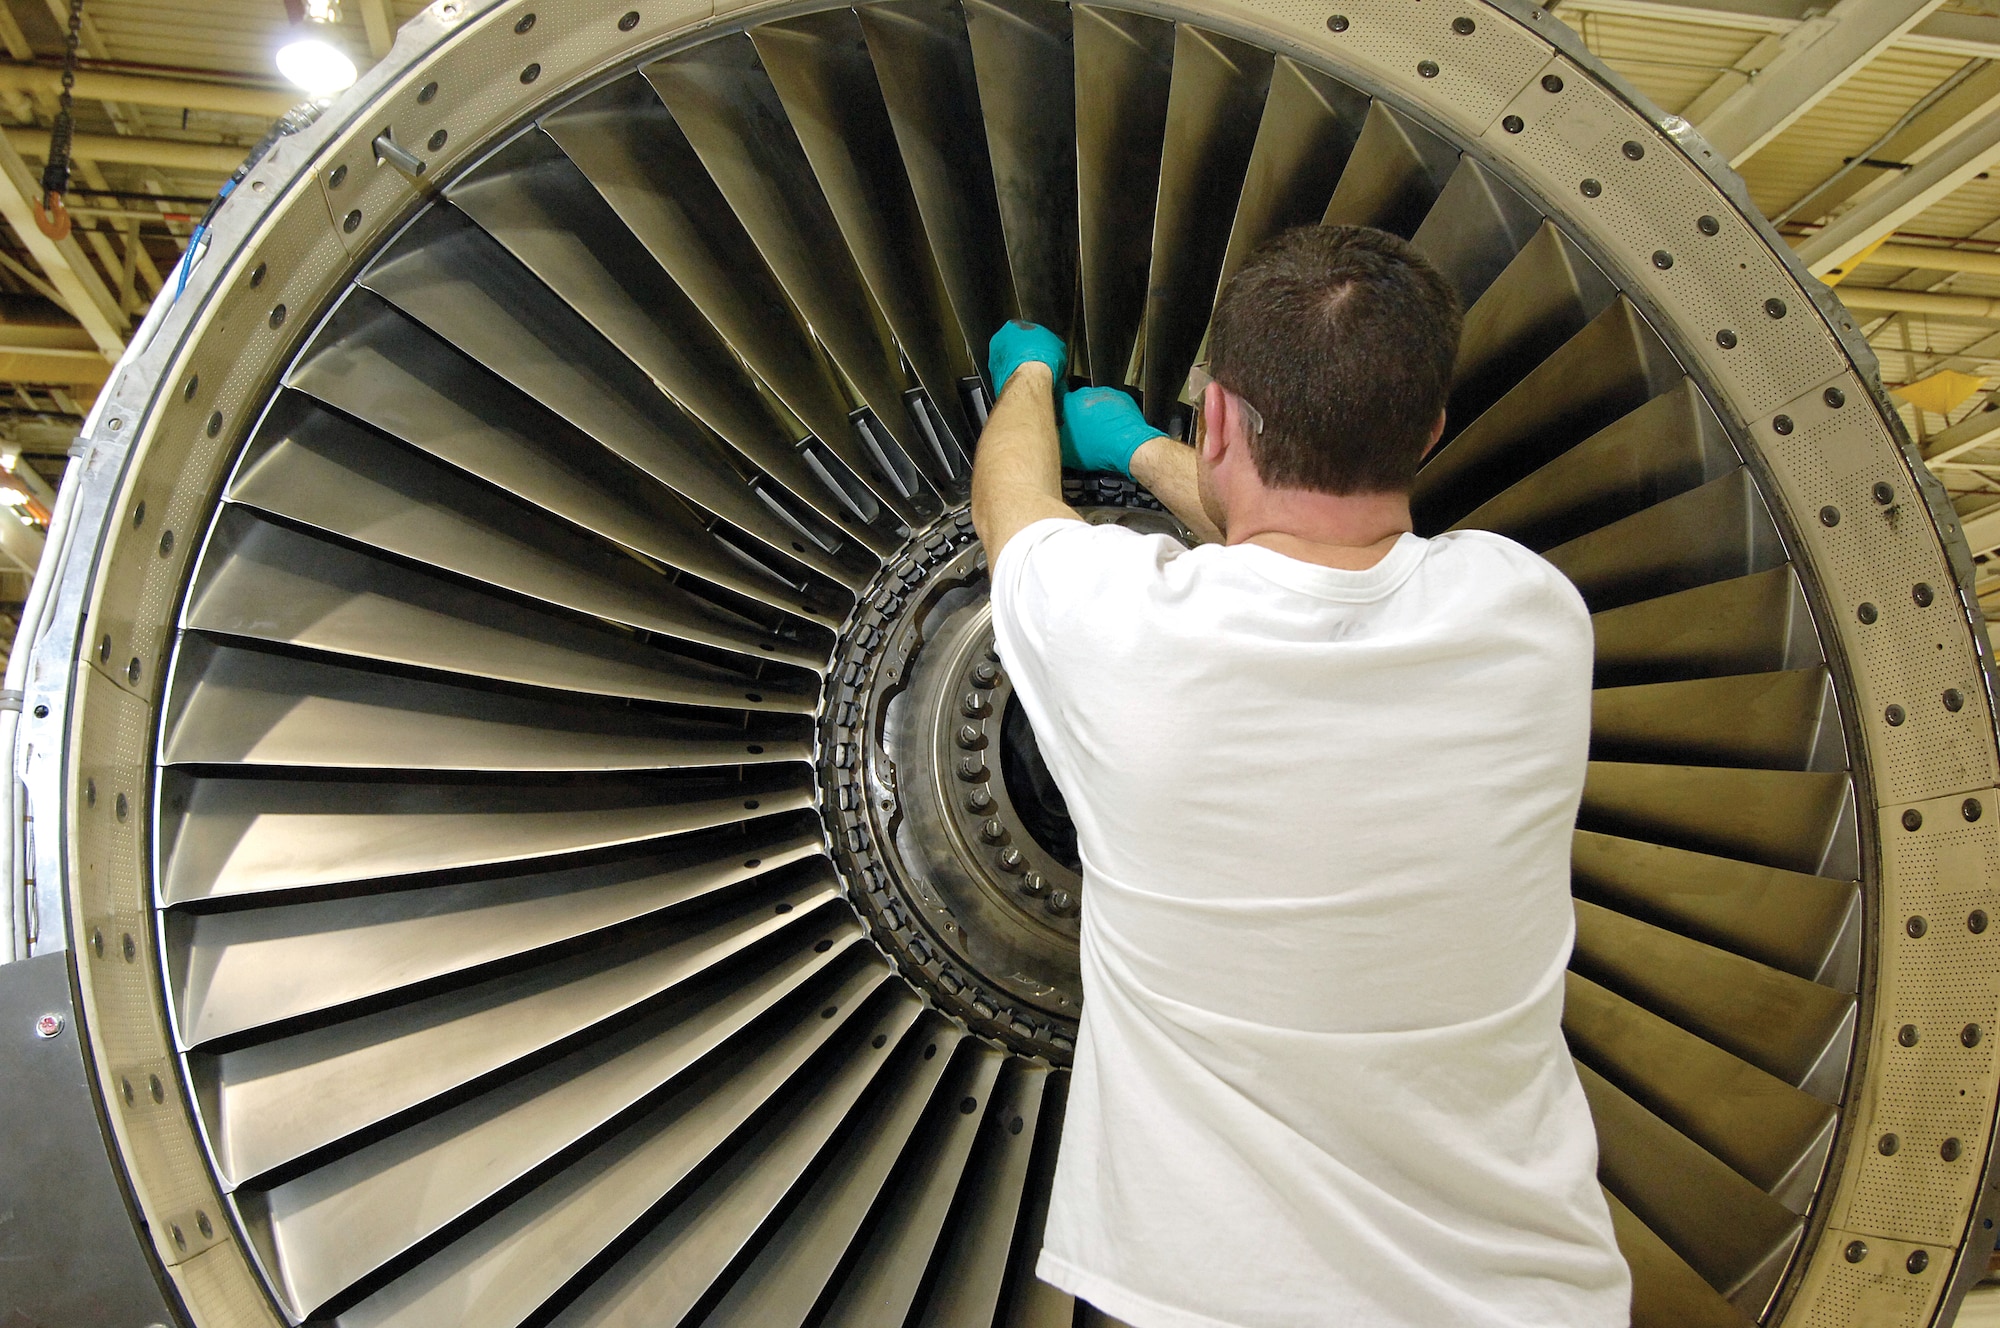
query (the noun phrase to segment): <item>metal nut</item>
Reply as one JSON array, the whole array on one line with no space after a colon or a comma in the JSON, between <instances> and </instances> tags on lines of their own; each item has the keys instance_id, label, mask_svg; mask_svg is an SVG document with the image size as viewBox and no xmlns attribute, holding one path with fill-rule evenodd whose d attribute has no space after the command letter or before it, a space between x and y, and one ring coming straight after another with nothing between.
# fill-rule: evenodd
<instances>
[{"instance_id":1,"label":"metal nut","mask_svg":"<svg viewBox=\"0 0 2000 1328\"><path fill-rule=\"evenodd\" d=\"M998 864L1002 870L1011 874L1021 872L1025 866L1025 861L1024 857L1018 848L1009 847L1002 850L998 856Z\"/></svg>"},{"instance_id":2,"label":"metal nut","mask_svg":"<svg viewBox=\"0 0 2000 1328\"><path fill-rule=\"evenodd\" d=\"M1068 918L1077 916L1080 911L1080 902L1069 890L1057 889L1050 893L1046 903L1048 911L1058 917Z\"/></svg>"},{"instance_id":3,"label":"metal nut","mask_svg":"<svg viewBox=\"0 0 2000 1328\"><path fill-rule=\"evenodd\" d=\"M65 1026L65 1021L61 1013L49 1012L38 1016L34 1023L34 1031L37 1037L43 1039L51 1039L59 1035Z\"/></svg>"},{"instance_id":4,"label":"metal nut","mask_svg":"<svg viewBox=\"0 0 2000 1328\"><path fill-rule=\"evenodd\" d=\"M1007 828L996 818L990 818L983 823L980 828L980 836L983 841L989 844L997 844L1003 842L1008 836Z\"/></svg>"}]
</instances>

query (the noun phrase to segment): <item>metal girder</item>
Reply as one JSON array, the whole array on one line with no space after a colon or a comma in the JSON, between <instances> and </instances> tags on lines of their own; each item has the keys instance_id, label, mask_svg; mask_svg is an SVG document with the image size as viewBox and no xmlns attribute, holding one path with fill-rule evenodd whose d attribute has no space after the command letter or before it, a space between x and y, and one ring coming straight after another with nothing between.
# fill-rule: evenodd
<instances>
[{"instance_id":1,"label":"metal girder","mask_svg":"<svg viewBox=\"0 0 2000 1328\"><path fill-rule=\"evenodd\" d=\"M1952 86L1942 85L1929 96L1931 105L1914 107L1906 123L1885 134L1858 155L1872 160L1913 163L1923 160L1941 144L1949 142L1982 117L2000 108L2000 62L1968 67ZM1880 171L1851 161L1785 209L1779 216L1806 221L1828 216L1855 197L1889 186L1901 173Z\"/></svg>"},{"instance_id":2,"label":"metal girder","mask_svg":"<svg viewBox=\"0 0 2000 1328\"><path fill-rule=\"evenodd\" d=\"M1924 461L1936 465L1945 464L1966 453L2000 438L2000 410L1990 397L1985 406L1927 439L1922 448Z\"/></svg>"},{"instance_id":3,"label":"metal girder","mask_svg":"<svg viewBox=\"0 0 2000 1328\"><path fill-rule=\"evenodd\" d=\"M1733 165L1738 165L1784 130L1876 56L1940 6L1943 0L1843 0L1824 16L1806 20L1782 38L1776 56L1704 118L1695 120L1702 133Z\"/></svg>"},{"instance_id":4,"label":"metal girder","mask_svg":"<svg viewBox=\"0 0 2000 1328\"><path fill-rule=\"evenodd\" d=\"M2000 110L1989 112L1925 158L1895 182L1864 199L1843 216L1796 247L1798 255L1814 274L1823 274L1864 251L1869 246L1967 183L2000 157Z\"/></svg>"},{"instance_id":5,"label":"metal girder","mask_svg":"<svg viewBox=\"0 0 2000 1328\"><path fill-rule=\"evenodd\" d=\"M94 161L159 167L163 169L227 175L234 171L248 150L237 147L110 135L76 134L72 141L72 155ZM19 155L45 158L48 146L48 130L8 127L3 132L10 148Z\"/></svg>"},{"instance_id":6,"label":"metal girder","mask_svg":"<svg viewBox=\"0 0 2000 1328\"><path fill-rule=\"evenodd\" d=\"M0 136L0 215L5 217L47 276L69 313L84 327L106 359L114 361L123 353L125 332L130 323L72 235L59 242L49 239L36 225L30 200L38 193L38 183L7 136Z\"/></svg>"},{"instance_id":7,"label":"metal girder","mask_svg":"<svg viewBox=\"0 0 2000 1328\"><path fill-rule=\"evenodd\" d=\"M1784 0L1563 0L1550 8L1565 14L1588 12L1784 34L1799 26L1817 6ZM2000 17L1958 12L1933 12L1891 43L1899 49L1982 58L2000 57Z\"/></svg>"},{"instance_id":8,"label":"metal girder","mask_svg":"<svg viewBox=\"0 0 2000 1328\"><path fill-rule=\"evenodd\" d=\"M244 115L269 120L284 114L301 99L295 94L279 89L81 69L77 74L73 91L75 97ZM47 66L0 63L0 95L11 93L59 95L62 71Z\"/></svg>"},{"instance_id":9,"label":"metal girder","mask_svg":"<svg viewBox=\"0 0 2000 1328\"><path fill-rule=\"evenodd\" d=\"M1919 314L1961 321L1982 322L2000 322L2000 298L1927 291L1913 291L1855 286L1843 283L1839 289L1840 298L1852 309L1860 311Z\"/></svg>"},{"instance_id":10,"label":"metal girder","mask_svg":"<svg viewBox=\"0 0 2000 1328\"><path fill-rule=\"evenodd\" d=\"M1927 271L1974 273L1984 275L2000 275L2000 252L1963 250L1940 246L1899 243L1892 240L1878 247L1864 260L1862 264L1898 268L1909 268Z\"/></svg>"},{"instance_id":11,"label":"metal girder","mask_svg":"<svg viewBox=\"0 0 2000 1328\"><path fill-rule=\"evenodd\" d=\"M397 27L389 0L360 0L359 8L366 33L371 55L378 60L387 54L393 44Z\"/></svg>"},{"instance_id":12,"label":"metal girder","mask_svg":"<svg viewBox=\"0 0 2000 1328\"><path fill-rule=\"evenodd\" d=\"M1767 32L1728 69L1720 73L1703 92L1682 108L1681 115L1690 122L1699 124L1707 120L1734 96L1747 88L1762 69L1773 62L1784 50L1785 37L1781 33Z\"/></svg>"},{"instance_id":13,"label":"metal girder","mask_svg":"<svg viewBox=\"0 0 2000 1328\"><path fill-rule=\"evenodd\" d=\"M97 389L108 379L110 366L98 351L50 350L0 344L0 382L60 385L65 387Z\"/></svg>"},{"instance_id":14,"label":"metal girder","mask_svg":"<svg viewBox=\"0 0 2000 1328\"><path fill-rule=\"evenodd\" d=\"M1962 529L1974 557L2000 547L2000 503L1996 503L1963 520Z\"/></svg>"},{"instance_id":15,"label":"metal girder","mask_svg":"<svg viewBox=\"0 0 2000 1328\"><path fill-rule=\"evenodd\" d=\"M0 513L0 563L10 562L22 572L32 573L37 569L45 547L45 537L41 531L28 525L10 513ZM5 488L16 488L16 484L8 483ZM20 490L26 492L26 485L19 485Z\"/></svg>"}]
</instances>

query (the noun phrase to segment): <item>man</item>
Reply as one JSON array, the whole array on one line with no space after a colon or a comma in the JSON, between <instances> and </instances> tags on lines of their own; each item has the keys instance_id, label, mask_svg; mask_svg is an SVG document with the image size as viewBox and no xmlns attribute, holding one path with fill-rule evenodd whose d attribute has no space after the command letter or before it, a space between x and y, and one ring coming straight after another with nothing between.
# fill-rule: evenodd
<instances>
[{"instance_id":1,"label":"man","mask_svg":"<svg viewBox=\"0 0 2000 1328\"><path fill-rule=\"evenodd\" d=\"M1010 324L993 337L991 369L1002 391L979 445L972 515L989 553L997 645L1075 820L1083 868L1082 971L1086 1003L1039 1275L1134 1328L1243 1328L1624 1325L1630 1284L1597 1183L1592 1121L1560 1032L1564 971L1573 937L1567 854L1586 761L1592 640L1584 604L1559 572L1522 547L1485 532L1414 536L1408 497L1421 456L1439 441L1461 316L1449 287L1408 244L1369 228L1313 227L1279 236L1227 283L1210 325L1211 364L1190 376L1198 413L1192 449L1148 427L1124 393L1094 388L1064 397L1061 452L1071 465L1136 477L1206 542L1191 550L1168 538L1084 523L1061 500L1056 398L1066 369L1061 341L1033 324Z\"/></svg>"}]
</instances>

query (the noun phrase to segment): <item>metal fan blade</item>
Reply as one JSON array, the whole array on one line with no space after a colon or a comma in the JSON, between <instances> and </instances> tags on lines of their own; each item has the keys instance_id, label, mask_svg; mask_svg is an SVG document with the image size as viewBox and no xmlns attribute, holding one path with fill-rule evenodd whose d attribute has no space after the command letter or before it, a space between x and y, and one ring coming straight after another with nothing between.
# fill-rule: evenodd
<instances>
[{"instance_id":1,"label":"metal fan blade","mask_svg":"<svg viewBox=\"0 0 2000 1328\"><path fill-rule=\"evenodd\" d=\"M1859 901L1855 883L1578 829L1572 847L1572 875L1579 895L1804 978L1820 981Z\"/></svg>"},{"instance_id":2,"label":"metal fan blade","mask_svg":"<svg viewBox=\"0 0 2000 1328\"><path fill-rule=\"evenodd\" d=\"M1793 1086L1808 1084L1832 1044L1847 1030L1855 1005L1853 996L1584 901L1577 901L1577 971Z\"/></svg>"},{"instance_id":3,"label":"metal fan blade","mask_svg":"<svg viewBox=\"0 0 2000 1328\"><path fill-rule=\"evenodd\" d=\"M1174 23L1119 11L1076 5L1072 7L1077 72L1075 93L1080 273L1092 382L1105 387L1136 381L1129 373L1147 305L1147 280L1175 55Z\"/></svg>"},{"instance_id":4,"label":"metal fan blade","mask_svg":"<svg viewBox=\"0 0 2000 1328\"><path fill-rule=\"evenodd\" d=\"M1163 424L1185 380L1208 322L1233 219L1232 201L1240 195L1270 83L1273 58L1268 52L1182 23L1176 27L1172 86L1168 107L1145 312L1143 385L1146 414L1156 424Z\"/></svg>"},{"instance_id":5,"label":"metal fan blade","mask_svg":"<svg viewBox=\"0 0 2000 1328\"><path fill-rule=\"evenodd\" d=\"M202 576L191 594L186 626L219 638L263 642L344 657L349 661L392 665L558 692L757 712L811 713L816 699L817 682L805 669L766 665L754 672L737 672L636 643L610 630L557 616L444 577L433 575L260 519L244 508L229 508L221 517Z\"/></svg>"},{"instance_id":6,"label":"metal fan blade","mask_svg":"<svg viewBox=\"0 0 2000 1328\"><path fill-rule=\"evenodd\" d=\"M743 820L746 809L766 817L811 806L810 780L803 772L775 772L736 782L704 775L566 783L488 783L428 784L170 776L167 800L173 815L162 831L162 896L167 903L214 900L506 863L551 854L602 849Z\"/></svg>"},{"instance_id":7,"label":"metal fan blade","mask_svg":"<svg viewBox=\"0 0 2000 1328\"><path fill-rule=\"evenodd\" d=\"M871 1021L860 1019L843 1058L823 1067L825 1076L766 1117L748 1138L733 1144L726 1159L696 1190L679 1200L641 1240L554 1321L577 1328L644 1328L653 1324L682 1322L725 1281L726 1273L844 1125L891 1060L903 1056L913 1027L922 1023L923 1006L909 992L898 992Z\"/></svg>"},{"instance_id":8,"label":"metal fan blade","mask_svg":"<svg viewBox=\"0 0 2000 1328\"><path fill-rule=\"evenodd\" d=\"M865 539L842 506L828 496L765 407L738 360L683 291L660 268L588 180L545 132L522 135L473 177L455 183L446 196L660 385L680 406L716 432L741 455L847 537ZM800 559L852 584L852 570L816 558L811 548L798 548ZM781 550L792 544L781 532L759 531L769 544Z\"/></svg>"},{"instance_id":9,"label":"metal fan blade","mask_svg":"<svg viewBox=\"0 0 2000 1328\"><path fill-rule=\"evenodd\" d=\"M1777 769L1824 769L1846 765L1830 683L1823 667L1779 672L1646 684L1596 690L1592 703L1592 753L1601 760L1664 761Z\"/></svg>"},{"instance_id":10,"label":"metal fan blade","mask_svg":"<svg viewBox=\"0 0 2000 1328\"><path fill-rule=\"evenodd\" d=\"M607 1020L618 1021L671 997L659 1016L717 1038L761 1013L858 941L860 929L828 907L836 892L823 882L810 881L748 894L740 912L656 935L641 929L593 953L552 959L531 969L526 980L503 972L408 1004L210 1055L202 1071L218 1104L219 1146L231 1184L241 1185L351 1137L367 1137L383 1122L404 1119L425 1104L488 1082L512 1065L540 1060Z\"/></svg>"},{"instance_id":11,"label":"metal fan blade","mask_svg":"<svg viewBox=\"0 0 2000 1328\"><path fill-rule=\"evenodd\" d=\"M965 0L963 7L998 204L1000 222L1016 300L1014 314L1065 334L1075 322L1077 185L1077 156L1070 10L1065 6L1031 0Z\"/></svg>"},{"instance_id":12,"label":"metal fan blade","mask_svg":"<svg viewBox=\"0 0 2000 1328\"><path fill-rule=\"evenodd\" d=\"M1661 394L1485 501L1456 523L1453 527L1496 531L1538 550L1560 545L1722 475L1738 464L1717 421L1690 379Z\"/></svg>"},{"instance_id":13,"label":"metal fan blade","mask_svg":"<svg viewBox=\"0 0 2000 1328\"><path fill-rule=\"evenodd\" d=\"M818 841L808 823L760 825L755 832L689 836L647 856L484 880L192 916L174 947L175 1002L185 1042L197 1046L470 972L660 913L714 900L739 885L818 856Z\"/></svg>"},{"instance_id":14,"label":"metal fan blade","mask_svg":"<svg viewBox=\"0 0 2000 1328\"><path fill-rule=\"evenodd\" d=\"M1580 821L1584 827L1803 872L1814 872L1831 851L1832 841L1852 794L1845 772L1792 772L1642 763L1593 761L1588 769Z\"/></svg>"},{"instance_id":15,"label":"metal fan blade","mask_svg":"<svg viewBox=\"0 0 2000 1328\"><path fill-rule=\"evenodd\" d=\"M435 1323L440 1314L493 1323L519 1323L547 1303L565 1283L688 1178L858 1015L889 974L877 960L838 966L771 1011L764 1037L736 1036L717 1048L698 1026L638 1023L552 1065L272 1192L269 1202L277 1240L296 1239L320 1225L351 1221L354 1213L396 1214L393 1220L340 1246L340 1257L303 1270L293 1261L294 1294L302 1305L346 1287L424 1235L473 1220L442 1257L427 1260L343 1316L344 1323L401 1327ZM543 1178L530 1169L557 1160L567 1163ZM580 1145L594 1145L581 1157L563 1156ZM849 1017L820 1018L820 1007ZM513 1199L521 1180L534 1186Z\"/></svg>"}]
</instances>

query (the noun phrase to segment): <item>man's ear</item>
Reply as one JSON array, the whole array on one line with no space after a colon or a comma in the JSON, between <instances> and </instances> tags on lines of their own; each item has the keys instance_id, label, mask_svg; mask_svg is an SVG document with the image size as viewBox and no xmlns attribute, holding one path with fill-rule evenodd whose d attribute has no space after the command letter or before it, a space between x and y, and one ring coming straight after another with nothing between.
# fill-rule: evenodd
<instances>
[{"instance_id":1,"label":"man's ear","mask_svg":"<svg viewBox=\"0 0 2000 1328\"><path fill-rule=\"evenodd\" d=\"M1441 409L1432 429L1429 438L1420 456L1428 456L1436 447L1440 440L1446 424L1446 413Z\"/></svg>"},{"instance_id":2,"label":"man's ear","mask_svg":"<svg viewBox=\"0 0 2000 1328\"><path fill-rule=\"evenodd\" d=\"M1204 390L1201 411L1204 422L1199 449L1202 459L1212 466L1219 462L1228 450L1229 444L1227 426L1236 422L1226 392L1218 383L1210 382ZM1231 417L1225 420L1224 411Z\"/></svg>"}]
</instances>

